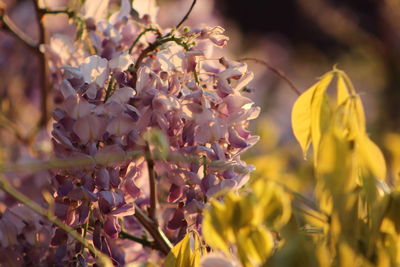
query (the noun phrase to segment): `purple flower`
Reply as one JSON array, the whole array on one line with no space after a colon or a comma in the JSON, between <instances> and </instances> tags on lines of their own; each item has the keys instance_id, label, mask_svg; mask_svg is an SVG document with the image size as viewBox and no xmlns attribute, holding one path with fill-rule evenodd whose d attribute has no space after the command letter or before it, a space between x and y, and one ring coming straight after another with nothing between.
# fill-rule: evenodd
<instances>
[{"instance_id":1,"label":"purple flower","mask_svg":"<svg viewBox=\"0 0 400 267\"><path fill-rule=\"evenodd\" d=\"M229 39L221 27L206 27L182 32L175 30L174 35L178 41L166 42L146 54L142 54L148 42L152 42L167 32L155 25L156 9L154 1L134 1L133 6L138 14L139 24L131 18L130 1L122 0L120 10L107 17L109 1L86 1L80 13L86 19L87 41L81 43L82 47L90 46L96 53L79 52L80 58L73 60L74 56L67 53L79 53L68 44L72 42L62 38L53 39L52 47L56 77L64 77L56 84L57 106L53 113L54 123L52 133L54 148L57 157L64 159L82 157L92 164L61 170L54 175L55 197L55 214L66 223L82 230L88 222L95 247L119 262L126 261L117 239L122 227L143 234L144 229L133 217L136 205L147 211L150 202L149 177L148 171L153 169L158 193L157 197L159 204L156 216L161 227L172 241L177 241L192 227L200 230L201 213L207 199L222 190L240 188L247 180L250 167L240 160L240 154L253 145L258 139L247 130L249 121L257 117L260 111L251 99L241 95L242 89L250 83L253 77L246 64L230 60L224 57L212 64L208 63L212 56L209 49L214 46L224 47ZM59 258L65 258L71 248L62 246L63 234L57 229L53 239ZM146 33L129 53L131 43L149 24L160 31ZM163 146L180 160L159 159L159 146ZM164 137L154 141L145 135L152 129L156 129ZM127 157L132 149L143 154L133 159ZM146 161L146 157L153 157L150 167ZM60 56L55 55L55 51L64 51ZM61 50L62 45L68 49Z\"/></svg>"}]
</instances>

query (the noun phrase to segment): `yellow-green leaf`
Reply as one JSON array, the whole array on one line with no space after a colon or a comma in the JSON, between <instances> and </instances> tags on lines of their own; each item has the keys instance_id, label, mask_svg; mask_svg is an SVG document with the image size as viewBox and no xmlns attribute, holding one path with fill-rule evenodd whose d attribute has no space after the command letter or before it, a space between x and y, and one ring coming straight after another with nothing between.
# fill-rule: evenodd
<instances>
[{"instance_id":1,"label":"yellow-green leaf","mask_svg":"<svg viewBox=\"0 0 400 267\"><path fill-rule=\"evenodd\" d=\"M274 240L271 232L267 230L263 225L257 225L259 226L249 227L240 230L237 234L237 238L236 245L237 243L239 257L244 267L251 266L259 266L265 262L271 254L274 247Z\"/></svg>"},{"instance_id":2,"label":"yellow-green leaf","mask_svg":"<svg viewBox=\"0 0 400 267\"><path fill-rule=\"evenodd\" d=\"M377 145L369 139L368 135L365 135L357 140L358 144L358 157L360 157L362 165L366 168L377 178L381 179L385 179L386 175L386 165L385 160L381 151Z\"/></svg>"},{"instance_id":3,"label":"yellow-green leaf","mask_svg":"<svg viewBox=\"0 0 400 267\"><path fill-rule=\"evenodd\" d=\"M311 111L310 107L312 98L314 94L315 89L315 85L306 91L298 98L294 104L292 111L292 126L294 135L301 147L305 157L308 149L311 142L311 127L310 129L311 121Z\"/></svg>"},{"instance_id":4,"label":"yellow-green leaf","mask_svg":"<svg viewBox=\"0 0 400 267\"><path fill-rule=\"evenodd\" d=\"M314 148L315 149L318 144L320 133L320 125L321 109L323 102L325 92L334 75L330 72L321 77L323 78L307 90L298 98L294 104L292 111L292 126L294 134L302 149L305 157L312 140Z\"/></svg>"},{"instance_id":5,"label":"yellow-green leaf","mask_svg":"<svg viewBox=\"0 0 400 267\"><path fill-rule=\"evenodd\" d=\"M225 252L229 252L228 245L229 240L227 235L228 225L222 221L221 217L225 217L225 220L228 221L230 220L230 216L226 216L225 207L223 204L214 199L211 201L210 206L206 209L204 213L203 224L203 237L206 242L210 246L215 249L219 249Z\"/></svg>"},{"instance_id":6,"label":"yellow-green leaf","mask_svg":"<svg viewBox=\"0 0 400 267\"><path fill-rule=\"evenodd\" d=\"M318 175L318 179L322 179L325 188L335 195L339 195L345 192L351 192L357 185L357 178L353 175L355 172L353 161L352 142L348 140L341 138L341 136L337 136L335 131L333 129L329 129L324 135L321 141L321 143L317 161L317 166L316 171Z\"/></svg>"},{"instance_id":7,"label":"yellow-green leaf","mask_svg":"<svg viewBox=\"0 0 400 267\"><path fill-rule=\"evenodd\" d=\"M291 199L289 195L284 191L282 187L275 184L265 179L259 179L254 182L252 186L254 194L257 198L254 204L256 212L255 211L253 222L259 224L263 222L269 227L274 229L278 229L285 225L290 219L292 210L291 207Z\"/></svg>"},{"instance_id":8,"label":"yellow-green leaf","mask_svg":"<svg viewBox=\"0 0 400 267\"><path fill-rule=\"evenodd\" d=\"M354 107L358 123L357 124L359 128L359 131L365 133L366 131L366 124L363 106L361 100L359 96L358 95L355 97L354 106Z\"/></svg>"},{"instance_id":9,"label":"yellow-green leaf","mask_svg":"<svg viewBox=\"0 0 400 267\"><path fill-rule=\"evenodd\" d=\"M328 98L325 92L329 85L333 77L333 73L331 72L324 75L317 85L315 91L311 104L311 120L310 124L311 130L311 137L314 155L314 161L316 162L322 131L326 130L327 126L329 125L330 119L330 110Z\"/></svg>"},{"instance_id":10,"label":"yellow-green leaf","mask_svg":"<svg viewBox=\"0 0 400 267\"><path fill-rule=\"evenodd\" d=\"M166 267L198 267L199 265L201 253L199 237L195 233L192 239L191 237L191 233L187 233L183 239L177 244L173 247L167 256L164 265Z\"/></svg>"},{"instance_id":11,"label":"yellow-green leaf","mask_svg":"<svg viewBox=\"0 0 400 267\"><path fill-rule=\"evenodd\" d=\"M343 77L339 73L337 80L337 106L339 106L345 102L348 98L350 96L349 91Z\"/></svg>"}]
</instances>

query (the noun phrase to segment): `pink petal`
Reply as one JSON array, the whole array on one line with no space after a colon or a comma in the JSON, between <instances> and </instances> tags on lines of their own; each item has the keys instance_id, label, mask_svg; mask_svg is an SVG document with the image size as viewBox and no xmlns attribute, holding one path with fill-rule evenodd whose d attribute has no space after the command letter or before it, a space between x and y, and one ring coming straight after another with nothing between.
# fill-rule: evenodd
<instances>
[{"instance_id":1,"label":"pink petal","mask_svg":"<svg viewBox=\"0 0 400 267\"><path fill-rule=\"evenodd\" d=\"M212 174L207 174L202 180L200 186L203 192L207 192L209 189L210 188L218 183L216 176Z\"/></svg>"},{"instance_id":2,"label":"pink petal","mask_svg":"<svg viewBox=\"0 0 400 267\"><path fill-rule=\"evenodd\" d=\"M179 229L183 224L184 222L184 211L183 207L178 207L175 211L173 216L169 222L168 221L167 227L168 229L175 230Z\"/></svg>"},{"instance_id":3,"label":"pink petal","mask_svg":"<svg viewBox=\"0 0 400 267\"><path fill-rule=\"evenodd\" d=\"M232 147L239 148L246 148L248 145L246 141L238 135L236 131L232 128L230 128L229 131L229 142Z\"/></svg>"},{"instance_id":4,"label":"pink petal","mask_svg":"<svg viewBox=\"0 0 400 267\"><path fill-rule=\"evenodd\" d=\"M95 106L96 105L90 104L83 98L76 94L69 97L64 101L63 108L71 118L76 119L88 115Z\"/></svg>"},{"instance_id":5,"label":"pink petal","mask_svg":"<svg viewBox=\"0 0 400 267\"><path fill-rule=\"evenodd\" d=\"M110 177L109 173L106 168L101 168L101 169L97 171L96 176L95 182L97 187L101 190L109 190L110 188Z\"/></svg>"},{"instance_id":6,"label":"pink petal","mask_svg":"<svg viewBox=\"0 0 400 267\"><path fill-rule=\"evenodd\" d=\"M174 202L179 199L182 195L182 186L178 186L174 184L172 184L170 188L168 198L168 202Z\"/></svg>"},{"instance_id":7,"label":"pink petal","mask_svg":"<svg viewBox=\"0 0 400 267\"><path fill-rule=\"evenodd\" d=\"M126 204L116 209L109 213L110 215L118 217L123 217L130 216L135 214L135 208L133 204Z\"/></svg>"},{"instance_id":8,"label":"pink petal","mask_svg":"<svg viewBox=\"0 0 400 267\"><path fill-rule=\"evenodd\" d=\"M121 229L120 225L119 225L116 217L111 216L107 216L106 220L103 227L105 232L112 238L114 239L117 238L119 233Z\"/></svg>"},{"instance_id":9,"label":"pink petal","mask_svg":"<svg viewBox=\"0 0 400 267\"><path fill-rule=\"evenodd\" d=\"M135 199L140 196L141 192L140 188L138 188L132 179L128 179L125 183L125 188L128 193Z\"/></svg>"},{"instance_id":10,"label":"pink petal","mask_svg":"<svg viewBox=\"0 0 400 267\"><path fill-rule=\"evenodd\" d=\"M104 120L95 115L88 115L78 119L74 124L73 129L74 133L78 136L83 144L87 144L89 141L93 141L98 140L101 138L104 133L104 130L105 124Z\"/></svg>"},{"instance_id":11,"label":"pink petal","mask_svg":"<svg viewBox=\"0 0 400 267\"><path fill-rule=\"evenodd\" d=\"M118 89L117 89L107 101L107 103L114 101L120 104L124 104L128 102L131 98L133 98L136 94L135 90L129 87L123 87Z\"/></svg>"},{"instance_id":12,"label":"pink petal","mask_svg":"<svg viewBox=\"0 0 400 267\"><path fill-rule=\"evenodd\" d=\"M96 55L88 57L87 57L81 65L80 69L84 78L85 82L89 84L93 82L95 82L99 87L103 87L108 75L108 60L104 58L102 58Z\"/></svg>"},{"instance_id":13,"label":"pink petal","mask_svg":"<svg viewBox=\"0 0 400 267\"><path fill-rule=\"evenodd\" d=\"M119 116L112 119L108 124L106 130L109 134L117 136L121 136L127 134L136 127L135 122L128 114L123 114Z\"/></svg>"}]
</instances>

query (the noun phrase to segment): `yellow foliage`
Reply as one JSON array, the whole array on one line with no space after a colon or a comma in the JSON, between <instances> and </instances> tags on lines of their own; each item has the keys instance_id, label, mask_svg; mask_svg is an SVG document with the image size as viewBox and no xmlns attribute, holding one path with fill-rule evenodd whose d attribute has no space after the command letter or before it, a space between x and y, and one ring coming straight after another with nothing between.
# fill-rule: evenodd
<instances>
[{"instance_id":1,"label":"yellow foliage","mask_svg":"<svg viewBox=\"0 0 400 267\"><path fill-rule=\"evenodd\" d=\"M173 247L167 256L165 260L164 267L198 267L200 264L200 259L202 252L200 240L198 234L195 232L191 233L187 233L183 239Z\"/></svg>"},{"instance_id":2,"label":"yellow foliage","mask_svg":"<svg viewBox=\"0 0 400 267\"><path fill-rule=\"evenodd\" d=\"M276 148L250 160L257 168L249 186L238 193L229 192L223 197L211 199L209 205L204 209L203 233L205 241L213 250L240 261L243 266L380 266L400 266L400 218L398 210L400 203L400 194L398 190L392 190L386 183L386 162L380 149L369 137L366 128L365 115L361 100L346 74L336 68L321 77L321 79L302 94L294 104L292 112L292 129L305 157L312 146L313 173L308 169L298 168L289 149ZM400 168L400 135L392 134L386 137L386 145L392 153L396 168L396 179ZM275 139L265 147L269 150L279 142ZM335 100L328 93L328 89L335 89ZM308 185L312 180L314 191L310 192ZM295 165L296 171L289 171Z\"/></svg>"},{"instance_id":3,"label":"yellow foliage","mask_svg":"<svg viewBox=\"0 0 400 267\"><path fill-rule=\"evenodd\" d=\"M325 155L320 156L325 159L321 161L318 153L328 154L333 157L335 154L325 152L324 149L335 149L332 145L327 145L323 148L320 148L324 138L336 138L341 142L347 142L350 146L351 151L354 147L355 160L351 160L356 171L366 175L372 174L376 178L385 179L386 175L386 164L382 153L378 147L370 140L366 132L365 123L365 116L360 97L356 93L349 79L345 73L339 70L335 69L323 76L320 81L315 84L301 95L295 103L292 112L292 125L294 134L305 154L306 154L310 144L312 144L314 152L314 162L318 171L318 164L322 162L325 164L322 169L328 168L328 164L334 164L330 167L335 169L335 163ZM334 77L337 77L336 91L337 99L335 105L330 104L329 96L326 91ZM353 157L350 150L347 157L338 151L340 157L350 158ZM325 141L325 144L329 144L330 141Z\"/></svg>"},{"instance_id":4,"label":"yellow foliage","mask_svg":"<svg viewBox=\"0 0 400 267\"><path fill-rule=\"evenodd\" d=\"M399 182L400 170L400 134L394 133L387 133L384 137L384 144L386 149L390 152L391 160L391 165L392 169L391 170L392 182L395 186L399 186L398 180Z\"/></svg>"},{"instance_id":5,"label":"yellow foliage","mask_svg":"<svg viewBox=\"0 0 400 267\"><path fill-rule=\"evenodd\" d=\"M269 181L260 178L253 182L251 186L252 190L238 195L232 192L228 192L224 197L222 202L216 199L211 199L209 207L204 211L203 228L203 235L206 243L214 249L230 254L231 248L236 249L240 260L244 266L258 266L266 261L271 254L274 248L274 239L271 230L278 230L288 222L291 216L291 201L289 196L284 192L282 188Z\"/></svg>"}]
</instances>

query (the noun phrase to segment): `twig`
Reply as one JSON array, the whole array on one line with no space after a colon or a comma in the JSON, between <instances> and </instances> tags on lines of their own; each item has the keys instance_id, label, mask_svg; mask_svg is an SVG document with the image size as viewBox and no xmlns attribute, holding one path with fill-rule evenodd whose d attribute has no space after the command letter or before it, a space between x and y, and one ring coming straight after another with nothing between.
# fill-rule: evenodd
<instances>
[{"instance_id":1,"label":"twig","mask_svg":"<svg viewBox=\"0 0 400 267\"><path fill-rule=\"evenodd\" d=\"M75 16L75 12L65 9L66 10L50 10L43 8L39 8L39 11L43 14L48 14L52 15L61 14L65 14L70 18Z\"/></svg>"},{"instance_id":2,"label":"twig","mask_svg":"<svg viewBox=\"0 0 400 267\"><path fill-rule=\"evenodd\" d=\"M123 230L121 230L121 232L119 234L119 238L124 239L128 239L141 244L146 247L151 247L149 248L157 249L157 247L155 243L146 239L140 238L129 233Z\"/></svg>"},{"instance_id":3,"label":"twig","mask_svg":"<svg viewBox=\"0 0 400 267\"><path fill-rule=\"evenodd\" d=\"M158 39L152 43L145 49L143 50L137 59L135 65L131 68L128 70L131 72L133 79L132 83L136 85L137 77L137 73L136 73L140 66L142 62L148 55L150 53L155 50L161 45L165 43L173 41L174 42L183 47L186 51L190 49L189 45L187 43L183 42L181 38L177 38L173 36L172 37L166 38L162 38ZM169 37L170 34L165 35Z\"/></svg>"},{"instance_id":4,"label":"twig","mask_svg":"<svg viewBox=\"0 0 400 267\"><path fill-rule=\"evenodd\" d=\"M153 221L158 226L158 222L156 218L157 200L157 190L155 178L154 164L154 160L152 159L150 150L149 145L150 144L146 144L146 152L147 156L146 158L148 170L149 177L150 195L150 205L148 210L149 216Z\"/></svg>"},{"instance_id":5,"label":"twig","mask_svg":"<svg viewBox=\"0 0 400 267\"><path fill-rule=\"evenodd\" d=\"M44 26L42 22L43 12L42 14L43 9L40 9L37 1L33 0L36 16L38 21L39 29L39 42L36 42L16 26L5 12L5 6L0 4L0 20L2 28L6 30L11 33L25 45L35 53L39 58L41 82L41 117L39 121L37 126L25 137L21 136L19 137L17 136L20 140L29 145L32 143L38 131L47 124L49 118L48 109L48 94L50 90L50 84L48 78L49 68L46 59L46 55L40 51L39 46L43 44L47 43L47 37L46 32Z\"/></svg>"},{"instance_id":6,"label":"twig","mask_svg":"<svg viewBox=\"0 0 400 267\"><path fill-rule=\"evenodd\" d=\"M135 217L152 236L154 239L156 244L160 251L161 251L165 254L168 254L172 247L173 247L171 243L162 231L159 226L154 223L135 203Z\"/></svg>"},{"instance_id":7,"label":"twig","mask_svg":"<svg viewBox=\"0 0 400 267\"><path fill-rule=\"evenodd\" d=\"M104 97L104 102L106 102L111 95L114 89L115 83L116 85L115 80L112 73L111 74L111 80L109 82L108 86L106 90L105 99Z\"/></svg>"},{"instance_id":8,"label":"twig","mask_svg":"<svg viewBox=\"0 0 400 267\"><path fill-rule=\"evenodd\" d=\"M44 170L57 169L80 168L97 164L105 165L122 161L136 158L145 154L141 151L137 150L134 150L129 152L100 155L93 157L88 156L82 157L77 157L66 159L52 159L47 161L43 161L28 163L13 164L3 165L0 164L0 173L9 172L34 172Z\"/></svg>"},{"instance_id":9,"label":"twig","mask_svg":"<svg viewBox=\"0 0 400 267\"><path fill-rule=\"evenodd\" d=\"M200 81L198 75L196 71L196 69L194 69L193 73L196 84L199 85L200 83Z\"/></svg>"},{"instance_id":10,"label":"twig","mask_svg":"<svg viewBox=\"0 0 400 267\"><path fill-rule=\"evenodd\" d=\"M193 1L188 11L184 17L182 19L177 25L175 28L177 29L186 21L193 9L197 1L198 0L193 0Z\"/></svg>"},{"instance_id":11,"label":"twig","mask_svg":"<svg viewBox=\"0 0 400 267\"><path fill-rule=\"evenodd\" d=\"M29 163L0 164L0 173L11 172L35 172L44 170L57 169L80 168L97 164L104 165L135 159L141 156L146 156L145 152L138 150L132 150L132 151L121 153L112 153L93 157L87 156L83 156L64 159L54 159ZM210 168L217 168L223 170L232 170L241 174L246 174L250 172L246 167L232 162L227 162L220 160L207 160L207 166ZM185 155L174 153L169 153L166 160L177 163L181 162L202 164L205 162L200 158L195 156ZM165 158L159 158L155 154L153 160L165 160Z\"/></svg>"},{"instance_id":12,"label":"twig","mask_svg":"<svg viewBox=\"0 0 400 267\"><path fill-rule=\"evenodd\" d=\"M171 37L163 39L159 39L152 43L145 49L142 51L137 60L134 66L134 71L137 71L140 66L142 62L147 56L148 54L156 49L163 44L171 41L176 43L181 46L186 50L188 50L190 49L188 45L181 40L181 38Z\"/></svg>"},{"instance_id":13,"label":"twig","mask_svg":"<svg viewBox=\"0 0 400 267\"><path fill-rule=\"evenodd\" d=\"M48 94L50 91L50 84L48 78L49 71L49 67L46 60L46 54L39 52L40 71L41 81L41 117L38 124L38 128L45 127L47 124L49 118L48 109ZM42 19L44 14L42 10L39 6L38 0L32 0L34 4L35 8L35 12L37 20L39 27L39 45L48 43L48 38L46 30Z\"/></svg>"},{"instance_id":14,"label":"twig","mask_svg":"<svg viewBox=\"0 0 400 267\"><path fill-rule=\"evenodd\" d=\"M144 30L137 36L137 37L132 44L129 49L129 53L131 53L133 49L143 35L146 34L146 33L151 31L159 33L159 30L155 28L148 28Z\"/></svg>"},{"instance_id":15,"label":"twig","mask_svg":"<svg viewBox=\"0 0 400 267\"><path fill-rule=\"evenodd\" d=\"M0 128L3 128L9 131L14 134L14 135L21 143L25 144L27 143L27 139L21 132L17 125L1 113L0 114Z\"/></svg>"},{"instance_id":16,"label":"twig","mask_svg":"<svg viewBox=\"0 0 400 267\"><path fill-rule=\"evenodd\" d=\"M40 215L44 217L64 231L77 241L81 243L84 247L88 248L90 252L98 258L101 266L109 267L113 266L111 261L108 257L98 250L78 233L72 228L65 224L55 216L50 214L47 210L43 208L10 185L4 176L0 175L0 189L7 193L13 197L19 202L25 205L32 210Z\"/></svg>"},{"instance_id":17,"label":"twig","mask_svg":"<svg viewBox=\"0 0 400 267\"><path fill-rule=\"evenodd\" d=\"M280 70L271 66L266 62L262 60L254 58L244 58L237 60L241 62L246 61L252 61L258 64L262 65L274 73L286 82L290 87L298 96L302 94L301 93L300 91L289 78L286 77L284 73Z\"/></svg>"},{"instance_id":18,"label":"twig","mask_svg":"<svg viewBox=\"0 0 400 267\"><path fill-rule=\"evenodd\" d=\"M1 27L9 32L18 39L25 45L30 49L32 49L35 53L39 53L39 46L31 37L26 34L16 25L14 23L6 13L5 15L5 8L4 6L0 6L0 21Z\"/></svg>"},{"instance_id":19,"label":"twig","mask_svg":"<svg viewBox=\"0 0 400 267\"><path fill-rule=\"evenodd\" d=\"M189 16L193 8L197 1L198 0L194 0L191 5L188 11L184 17L178 24L178 25L167 34L164 36L160 36L159 34L159 38L148 46L147 48L143 50L136 61L131 73L135 74L142 62L148 55L148 54L156 49L161 45L168 42L172 41L183 47L185 50L189 50L190 48L188 44L182 41L182 40L183 39L174 37L173 34L174 30L179 28ZM141 33L139 35L129 49L129 52L131 52L133 48L141 37L147 32L156 30L158 33L158 30L152 28L148 28ZM133 75L133 77L136 77L136 75ZM134 84L137 81L133 81Z\"/></svg>"}]
</instances>

